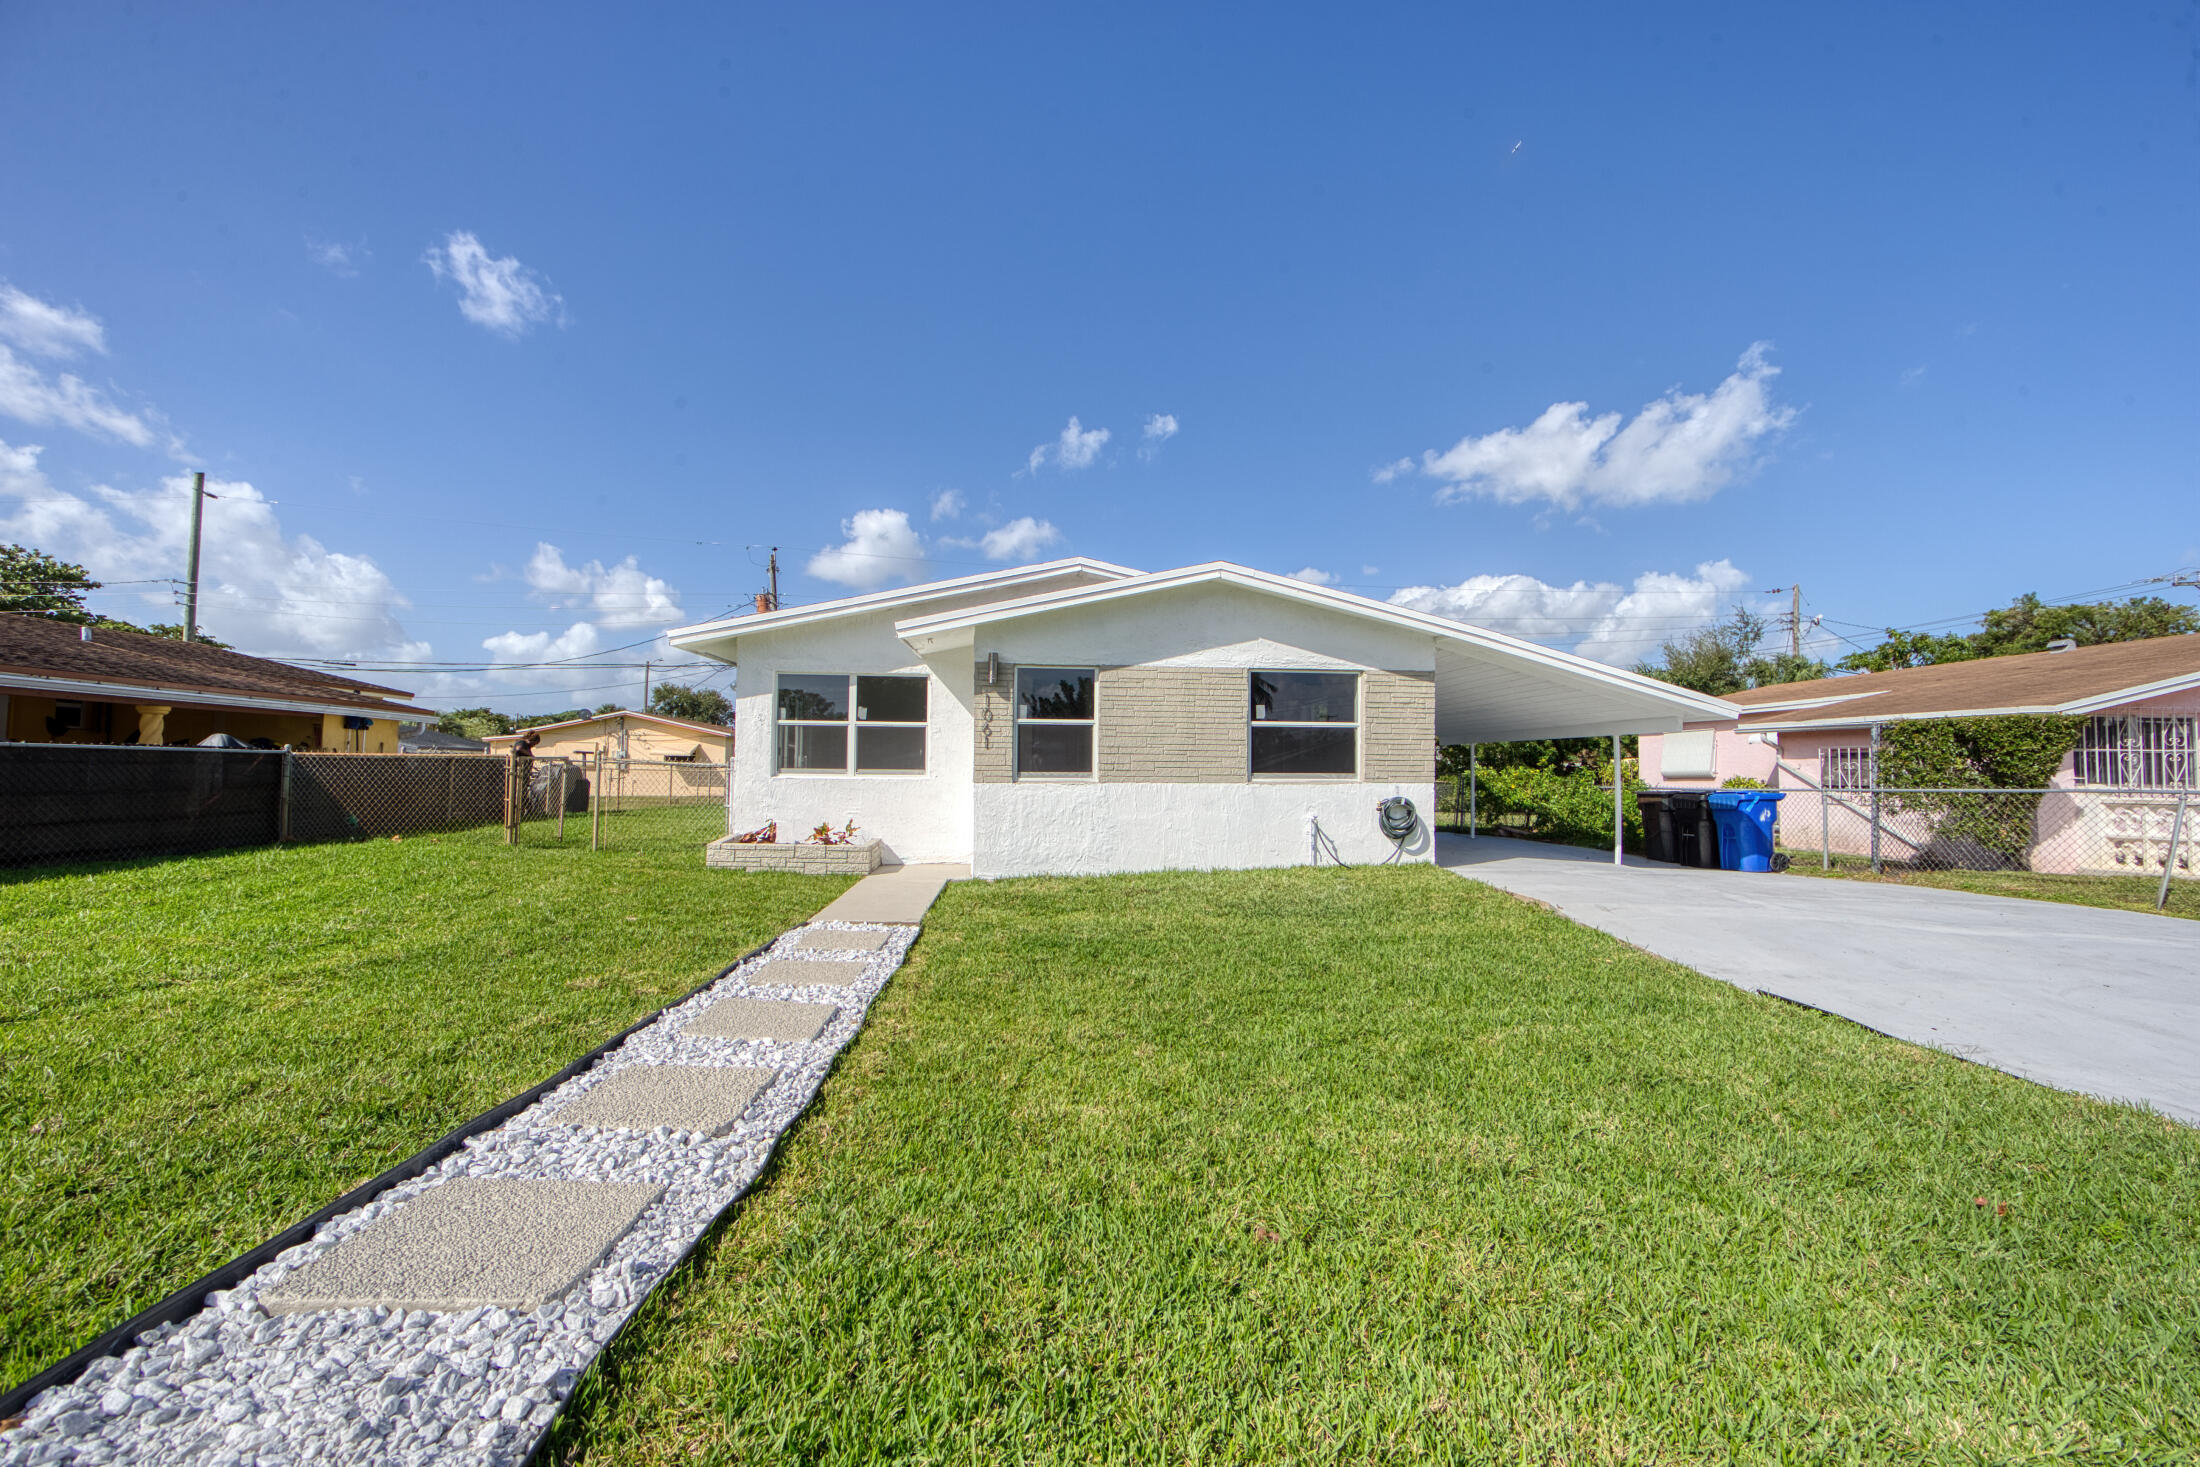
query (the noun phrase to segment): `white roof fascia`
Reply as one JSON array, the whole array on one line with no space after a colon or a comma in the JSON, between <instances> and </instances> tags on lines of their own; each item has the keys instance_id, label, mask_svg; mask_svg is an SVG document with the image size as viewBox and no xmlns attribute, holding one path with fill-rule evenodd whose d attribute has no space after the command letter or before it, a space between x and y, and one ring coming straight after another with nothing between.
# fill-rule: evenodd
<instances>
[{"instance_id":1,"label":"white roof fascia","mask_svg":"<svg viewBox=\"0 0 2200 1467\"><path fill-rule=\"evenodd\" d=\"M1136 576L1101 586L1078 588L896 622L895 633L913 646L991 622L1098 604L1159 591L1213 583L1233 585L1449 639L1592 680L1618 691L1643 695L1679 708L1696 720L1737 718L1743 711L1725 701L1479 627L1226 562L1211 562L1175 570Z\"/></svg>"},{"instance_id":2,"label":"white roof fascia","mask_svg":"<svg viewBox=\"0 0 2200 1467\"><path fill-rule=\"evenodd\" d=\"M0 675L0 692L27 691L58 694L65 698L171 706L232 708L261 711L368 717L392 721L435 713L425 708L383 708L213 691L166 689L157 686L14 674Z\"/></svg>"},{"instance_id":3,"label":"white roof fascia","mask_svg":"<svg viewBox=\"0 0 2200 1467\"><path fill-rule=\"evenodd\" d=\"M2072 700L2059 706L2056 711L2072 714L2094 713L2128 702L2134 702L2200 688L2200 670L2108 693Z\"/></svg>"},{"instance_id":4,"label":"white roof fascia","mask_svg":"<svg viewBox=\"0 0 2200 1467\"><path fill-rule=\"evenodd\" d=\"M839 599L773 612L748 614L672 629L665 634L673 646L688 650L705 641L734 638L849 616L875 612L995 587L1005 589L1076 572L1116 578L1136 577L1140 573L1130 568L1084 557L1071 558Z\"/></svg>"},{"instance_id":5,"label":"white roof fascia","mask_svg":"<svg viewBox=\"0 0 2200 1467\"><path fill-rule=\"evenodd\" d=\"M2044 715L2069 711L2056 705L2012 705L1986 708L1893 713L1875 716L1868 710L1856 714L1818 719L1795 719L1772 722L1745 721L1739 732L1779 732L1831 728L1868 727L1874 724L2014 715Z\"/></svg>"},{"instance_id":6,"label":"white roof fascia","mask_svg":"<svg viewBox=\"0 0 2200 1467\"><path fill-rule=\"evenodd\" d=\"M1734 705L1743 709L1746 717L1749 712L1780 712L1812 709L1884 695L1889 689L1876 689L1868 691L1823 697L1748 703Z\"/></svg>"}]
</instances>

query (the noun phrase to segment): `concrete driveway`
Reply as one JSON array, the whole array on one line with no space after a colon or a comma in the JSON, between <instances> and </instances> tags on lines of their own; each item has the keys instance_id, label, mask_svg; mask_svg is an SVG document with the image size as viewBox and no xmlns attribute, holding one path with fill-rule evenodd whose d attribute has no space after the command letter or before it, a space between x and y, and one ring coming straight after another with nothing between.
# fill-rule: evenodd
<instances>
[{"instance_id":1,"label":"concrete driveway","mask_svg":"<svg viewBox=\"0 0 2200 1467\"><path fill-rule=\"evenodd\" d=\"M2053 1087L2146 1104L2189 1123L2200 1123L2200 923L2178 918L1939 890L1807 877L1703 871L1635 860L1616 868L1607 853L1499 838L1439 835L1436 861L1457 874L1548 903L1571 918L1716 978L1839 1014L1881 1032L1947 1051Z\"/></svg>"}]
</instances>

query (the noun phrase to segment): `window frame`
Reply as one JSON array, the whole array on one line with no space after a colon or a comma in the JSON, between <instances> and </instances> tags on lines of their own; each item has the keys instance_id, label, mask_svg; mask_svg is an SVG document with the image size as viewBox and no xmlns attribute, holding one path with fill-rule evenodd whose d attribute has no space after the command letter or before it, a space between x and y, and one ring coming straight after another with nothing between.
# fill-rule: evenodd
<instances>
[{"instance_id":1,"label":"window frame","mask_svg":"<svg viewBox=\"0 0 2200 1467\"><path fill-rule=\"evenodd\" d=\"M1100 691L1097 665L1017 664L1012 671L1009 691L1011 706L1010 748L1013 779L1046 782L1096 782L1098 777L1098 718ZM1092 715L1082 719L1052 718L1025 718L1020 690L1022 674L1027 671L1081 674L1089 676L1092 690ZM1021 729L1027 724L1053 727L1083 727L1088 729L1088 767L1083 771L1028 771L1023 768Z\"/></svg>"},{"instance_id":2,"label":"window frame","mask_svg":"<svg viewBox=\"0 0 2200 1467\"><path fill-rule=\"evenodd\" d=\"M1868 793L1875 783L1870 744L1823 745L1819 751L1819 787L1826 793Z\"/></svg>"},{"instance_id":3,"label":"window frame","mask_svg":"<svg viewBox=\"0 0 2200 1467\"><path fill-rule=\"evenodd\" d=\"M1245 777L1250 782L1303 783L1361 783L1365 764L1364 729L1365 670L1357 669L1317 668L1270 668L1248 668L1244 712L1246 732ZM1350 720L1314 721L1254 718L1254 680L1264 675L1273 676L1311 675L1344 677L1352 679L1354 717ZM1328 730L1351 729L1353 768L1347 772L1272 773L1255 771L1255 731L1264 728L1304 728Z\"/></svg>"},{"instance_id":4,"label":"window frame","mask_svg":"<svg viewBox=\"0 0 2200 1467\"><path fill-rule=\"evenodd\" d=\"M835 673L776 670L772 692L774 777L873 778L909 778L930 775L930 746L931 680L929 673ZM896 678L917 682L923 685L926 717L920 721L870 719L862 717L858 697L859 679ZM781 682L787 678L808 679L842 678L846 685L843 716L838 719L787 719L781 713ZM900 769L863 768L860 763L861 730L870 727L916 729L923 733L923 763L916 768ZM840 728L846 731L844 759L840 768L789 768L785 763L781 728Z\"/></svg>"},{"instance_id":5,"label":"window frame","mask_svg":"<svg viewBox=\"0 0 2200 1467\"><path fill-rule=\"evenodd\" d=\"M2094 715L2087 722L2070 757L2075 787L2092 791L2178 791L2200 788L2200 715L2168 712Z\"/></svg>"}]
</instances>

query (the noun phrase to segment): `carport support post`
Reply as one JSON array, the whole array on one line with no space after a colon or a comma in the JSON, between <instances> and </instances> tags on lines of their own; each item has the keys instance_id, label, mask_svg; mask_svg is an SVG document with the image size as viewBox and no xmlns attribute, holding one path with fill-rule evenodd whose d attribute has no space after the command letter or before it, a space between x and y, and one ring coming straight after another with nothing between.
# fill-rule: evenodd
<instances>
[{"instance_id":1,"label":"carport support post","mask_svg":"<svg viewBox=\"0 0 2200 1467\"><path fill-rule=\"evenodd\" d=\"M1613 862L1616 866L1623 865L1624 803L1624 785L1622 771L1622 736L1616 732L1612 737L1612 745L1614 768L1613 808L1614 820Z\"/></svg>"},{"instance_id":2,"label":"carport support post","mask_svg":"<svg viewBox=\"0 0 2200 1467\"><path fill-rule=\"evenodd\" d=\"M1478 744L1470 744L1469 763L1469 827L1468 834L1471 839L1478 834L1477 821L1478 782L1477 759Z\"/></svg>"},{"instance_id":3,"label":"carport support post","mask_svg":"<svg viewBox=\"0 0 2200 1467\"><path fill-rule=\"evenodd\" d=\"M1874 875L1883 874L1881 851L1881 805L1879 755L1882 725L1875 723L1870 728L1869 772L1871 783L1871 801L1870 865Z\"/></svg>"}]
</instances>

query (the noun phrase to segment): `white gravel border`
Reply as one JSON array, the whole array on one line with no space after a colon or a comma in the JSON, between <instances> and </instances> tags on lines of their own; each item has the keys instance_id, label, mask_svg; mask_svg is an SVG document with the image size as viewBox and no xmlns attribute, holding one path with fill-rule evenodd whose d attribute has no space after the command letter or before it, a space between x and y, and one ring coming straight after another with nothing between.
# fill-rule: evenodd
<instances>
[{"instance_id":1,"label":"white gravel border","mask_svg":"<svg viewBox=\"0 0 2200 1467\"><path fill-rule=\"evenodd\" d=\"M885 924L815 923L791 931L603 1056L598 1063L417 1177L336 1218L229 1291L213 1294L197 1317L150 1331L121 1355L98 1360L74 1383L45 1390L29 1404L22 1425L0 1436L0 1467L52 1464L194 1463L212 1467L283 1467L294 1463L511 1464L527 1456L593 1357L702 1233L754 1183L786 1128L802 1113L920 930L900 925L876 953L792 948L804 930L876 930ZM432 1185L459 1176L652 1182L666 1190L593 1270L563 1296L524 1316L493 1308L451 1313L357 1309L269 1317L257 1299L274 1282ZM673 1063L762 1067L778 1073L732 1130L720 1139L662 1128L646 1133L558 1125L557 1112L622 1067ZM737 995L833 1003L840 1009L816 1041L794 1044L685 1036L682 1025L722 998ZM748 984L743 976L772 959L847 961L869 959L857 982L834 985Z\"/></svg>"}]
</instances>

